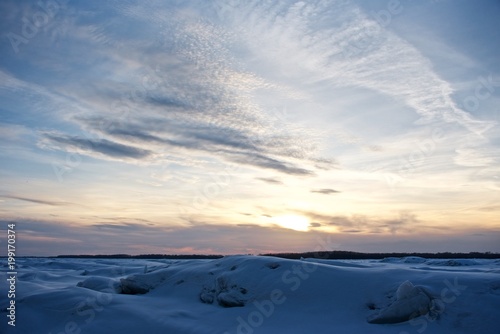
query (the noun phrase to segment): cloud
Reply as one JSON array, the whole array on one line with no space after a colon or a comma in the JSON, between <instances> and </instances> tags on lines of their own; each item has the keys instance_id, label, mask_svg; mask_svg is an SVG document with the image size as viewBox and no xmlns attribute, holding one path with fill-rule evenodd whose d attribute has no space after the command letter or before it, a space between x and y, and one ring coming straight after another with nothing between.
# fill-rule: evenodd
<instances>
[{"instance_id":1,"label":"cloud","mask_svg":"<svg viewBox=\"0 0 500 334\"><path fill-rule=\"evenodd\" d=\"M144 224L128 223L113 224L105 223L99 223L97 224L93 224L92 226L100 230L102 229L107 230L116 230L140 232L145 226Z\"/></svg>"},{"instance_id":2,"label":"cloud","mask_svg":"<svg viewBox=\"0 0 500 334\"><path fill-rule=\"evenodd\" d=\"M245 224L238 226L214 224L199 222L186 226L158 226L119 224L123 227L107 226L109 223L95 224L106 226L101 228L96 226L37 220L15 219L17 220L0 220L0 230L5 230L8 223L16 223L23 231L23 238L19 239L20 245L20 256L50 256L64 254L114 254L118 253L145 254L157 253L170 254L179 252L196 253L239 254L254 253L315 251L319 249L330 250L337 249L359 251L400 251L404 252L419 251L435 252L440 251L490 251L498 250L498 240L499 232L479 228L475 230L460 229L440 235L408 236L405 240L395 239L392 235L376 234L366 234L364 229L350 228L344 232L332 234L313 231L306 233L286 229ZM7 233L2 233L0 239L5 237ZM447 241L442 241L445 234ZM68 248L68 243L73 246ZM332 244L333 248L327 246Z\"/></svg>"},{"instance_id":3,"label":"cloud","mask_svg":"<svg viewBox=\"0 0 500 334\"><path fill-rule=\"evenodd\" d=\"M130 189L138 190L151 217L165 216L186 203L186 211L192 210L196 198L214 183L204 182L224 170L224 179L255 180L278 185L281 178L316 176L331 180L337 164L333 157L340 155L347 181L360 193L367 189L378 189L376 201L391 203L404 208L407 202L398 204L379 186L386 187L384 172L406 168L401 159L412 160L416 171L402 175L416 187L410 198L421 200L442 192L433 180L453 180L452 184L464 184L464 178L453 175L479 168L485 169L471 181L476 186L499 190L497 149L483 149L484 145L457 147L453 136L471 131L494 136L486 130L491 123L480 122L462 109L454 102L462 93L444 79L452 77L463 87L462 77L438 75L447 69L432 63L413 45L403 39L406 32L382 27L354 1L313 1L302 2L235 1L228 7L215 2L194 2L105 4L99 11L79 3L72 3L22 48L20 55L11 55L10 47L2 54L9 69L0 69L0 91L7 127L0 125L1 138L25 145L3 151L9 163L2 167L4 174L15 176L5 184L13 190L5 193L19 194L25 179L44 178L34 186L47 192L56 191L46 177L54 157L33 147L33 133L37 133L40 148L87 155L104 161L93 161L75 181L92 190L98 182L90 175L111 170L105 160L147 165L143 174L122 164L120 178L131 180ZM350 215L339 208L338 214L310 214L311 226L348 233L410 233L411 227L423 225L410 217ZM97 223L92 233L127 232L127 243L144 228L131 219L85 219ZM420 124L432 121L443 130L446 141L425 145L431 136L410 123L419 117ZM236 193L252 196L258 189L226 187L218 199L213 197L212 208L222 207L224 199ZM208 232L214 245L215 235L237 236L242 230L196 224L200 232ZM10 5L18 12L0 24L8 30L33 13L22 9L35 7ZM193 229L176 228L173 236L191 237L207 249L209 243ZM309 187L302 201L307 202L317 194L334 195L337 189ZM67 205L50 199L19 196L17 200L47 205ZM159 228L143 230L160 249L163 244L157 235L169 231ZM121 180L108 177L109 185L103 187L103 197L114 199L113 183ZM469 195L459 194L446 201L464 202ZM493 97L480 103L485 112L494 101ZM152 189L149 176L161 181L153 184L169 187ZM252 217L241 217L245 222L258 219L258 212ZM235 212L247 212L251 204L244 208L235 207ZM12 127L11 123L20 124L31 132ZM367 213L364 202L356 209ZM269 231L241 225L251 231ZM182 247L180 241L174 240L177 250ZM169 223L180 219L169 215ZM30 76L24 75L24 69L30 69ZM431 211L440 203L431 203ZM14 212L15 206L2 212ZM111 207L103 203L102 211Z\"/></svg>"},{"instance_id":4,"label":"cloud","mask_svg":"<svg viewBox=\"0 0 500 334\"><path fill-rule=\"evenodd\" d=\"M413 109L421 118L421 123L433 120L457 123L472 132L479 133L494 123L480 121L459 107L453 100L454 88L434 71L431 62L426 58L412 45L380 24L354 2L332 1L317 1L294 3L275 3L269 6L258 2L249 2L241 3L237 11L233 11L226 19L233 22L234 26L255 54L256 61L262 62L262 66L276 66L292 80L307 78L309 84L320 83L329 87L359 87L376 91L395 98ZM279 63L270 64L269 59L280 59Z\"/></svg>"},{"instance_id":5,"label":"cloud","mask_svg":"<svg viewBox=\"0 0 500 334\"><path fill-rule=\"evenodd\" d=\"M398 217L393 219L375 217L371 217L363 215L341 216L334 216L311 212L300 212L308 217L313 223L317 223L323 226L332 226L337 228L339 232L348 233L388 233L392 234L401 233L408 233L415 230L422 225L415 215L407 212L400 213Z\"/></svg>"},{"instance_id":6,"label":"cloud","mask_svg":"<svg viewBox=\"0 0 500 334\"><path fill-rule=\"evenodd\" d=\"M309 129L301 128L255 102L255 93L263 92L292 100L301 99L300 91L242 69L240 55L234 53L233 46L237 39L221 25L211 22L211 18L201 21L186 17L184 10L174 10L151 4L154 14L133 5L107 8L111 21L121 24L132 19L137 26L135 38L119 33L111 25L103 24L91 17L84 27L72 16L76 10L73 6L67 10L68 19L57 23L65 27L69 59L62 60L60 54L43 57L45 49L37 49L40 58L49 59L39 66L50 67L59 62L71 67L71 57L84 53L92 67L82 64L81 77L69 84L63 83L56 90L26 82L2 71L0 77L4 77L2 85L26 96L33 95L52 113L64 115L64 119L81 128L86 133L79 137L60 131L46 131L41 134L40 147L83 153L98 159L112 159L127 162L160 160L167 155L196 159L203 155L252 167L274 170L291 175L313 175L316 168L332 168L335 163L328 157L321 157ZM151 38L152 23L164 26L155 38ZM113 80L102 76L103 72L120 74L121 80ZM164 19L166 11L174 24L165 24ZM88 50L100 49L99 59ZM116 54L117 46L122 52Z\"/></svg>"},{"instance_id":7,"label":"cloud","mask_svg":"<svg viewBox=\"0 0 500 334\"><path fill-rule=\"evenodd\" d=\"M104 139L94 139L92 140L79 137L66 135L53 132L42 133L42 138L39 144L42 148L58 149L71 152L83 153L95 157L106 157L118 159L128 158L129 159L143 159L151 156L153 153L152 151L135 147L114 142Z\"/></svg>"},{"instance_id":8,"label":"cloud","mask_svg":"<svg viewBox=\"0 0 500 334\"><path fill-rule=\"evenodd\" d=\"M95 143L81 139L70 138L70 141L64 137L56 139L65 143L71 141L74 146L90 147L94 151L99 151L108 155L124 152L126 157L139 159L150 156L155 152L158 157L166 152L170 154L175 153L168 148L186 150L192 154L201 153L210 153L226 160L239 164L269 169L292 175L314 175L314 171L298 166L294 163L281 158L279 154L270 151L265 147L272 147L276 151L278 146L262 138L258 141L245 134L245 130L240 130L207 124L193 124L173 123L167 120L157 120L155 126L149 123L141 124L137 122L147 122L139 118L129 124L119 121L100 131L100 135L107 136L115 140L132 142L147 148L141 149L127 146L102 139ZM95 131L97 126L101 122L98 118L81 120ZM107 150L111 144L116 144L116 150ZM102 142L106 143L103 148L99 146ZM317 160L312 160L313 165Z\"/></svg>"},{"instance_id":9,"label":"cloud","mask_svg":"<svg viewBox=\"0 0 500 334\"><path fill-rule=\"evenodd\" d=\"M477 210L482 211L489 212L493 212L497 211L500 212L500 205L486 205L488 206L484 206L477 208Z\"/></svg>"},{"instance_id":10,"label":"cloud","mask_svg":"<svg viewBox=\"0 0 500 334\"><path fill-rule=\"evenodd\" d=\"M46 205L53 206L59 206L74 205L73 203L60 201L53 201L41 199L26 197L20 196L4 195L0 195L1 198L5 198L12 199L29 202L33 203Z\"/></svg>"},{"instance_id":11,"label":"cloud","mask_svg":"<svg viewBox=\"0 0 500 334\"><path fill-rule=\"evenodd\" d=\"M319 189L311 190L312 193L318 193L328 195L336 193L340 193L341 192L333 189L327 188L322 188L324 189Z\"/></svg>"},{"instance_id":12,"label":"cloud","mask_svg":"<svg viewBox=\"0 0 500 334\"><path fill-rule=\"evenodd\" d=\"M22 125L10 124L0 122L0 139L2 143L11 142L11 143L20 142L24 139L22 138L32 134L32 130Z\"/></svg>"},{"instance_id":13,"label":"cloud","mask_svg":"<svg viewBox=\"0 0 500 334\"><path fill-rule=\"evenodd\" d=\"M283 184L280 180L273 178L259 177L255 179L268 183L273 184Z\"/></svg>"},{"instance_id":14,"label":"cloud","mask_svg":"<svg viewBox=\"0 0 500 334\"><path fill-rule=\"evenodd\" d=\"M498 161L497 157L498 157L499 150L490 150L478 148L460 148L456 150L457 154L454 159L455 164L462 166L471 167L484 167L493 166Z\"/></svg>"},{"instance_id":15,"label":"cloud","mask_svg":"<svg viewBox=\"0 0 500 334\"><path fill-rule=\"evenodd\" d=\"M104 223L86 225L38 220L28 220L19 219L12 221L22 227L26 237L22 247L24 254L52 255L67 254L84 254L147 253L169 253L173 251L189 248L193 253L205 253L209 250L214 253L232 254L237 253L258 253L274 249L268 245L275 244L275 240L284 240L285 244L277 247L282 251L289 248L289 244L293 244L297 247L305 249L308 242L314 244L315 235L311 235L306 237L295 231L286 231L280 228L265 227L248 224L244 224L237 226L214 224L193 221L187 226L153 226L129 223L116 224ZM78 244L70 250L62 246L69 240L79 240ZM33 236L39 237L33 240Z\"/></svg>"},{"instance_id":16,"label":"cloud","mask_svg":"<svg viewBox=\"0 0 500 334\"><path fill-rule=\"evenodd\" d=\"M250 154L242 154L238 152L227 152L227 155L231 161L236 162L242 164L260 167L262 168L275 170L287 174L294 175L311 176L315 174L313 171L298 167L292 164L272 158L263 155L258 153Z\"/></svg>"},{"instance_id":17,"label":"cloud","mask_svg":"<svg viewBox=\"0 0 500 334\"><path fill-rule=\"evenodd\" d=\"M202 155L217 159L294 175L313 175L316 168L331 168L335 163L328 157L321 157L309 130L299 127L290 120L285 120L264 105L255 102L258 95L271 95L293 101L301 98L298 91L242 68L240 54L234 52L234 43L239 40L221 25L213 23L210 16L205 20L193 20L182 10L174 10L151 4L154 14L133 5L107 8L111 21L120 24L133 20L136 27L134 36L119 33L112 25L104 24L91 16L85 27L72 17L63 23L67 32L65 42L68 46L68 58L63 62L59 54L44 58L44 49L37 49L41 58L48 59L43 67L51 66L59 60L71 68L74 52L83 53L89 62L78 66L82 76L68 84L60 84L56 94L52 88L33 85L6 74L7 84L26 95L33 94L45 97L47 108L61 114L61 118L84 131L85 135L75 136L60 129L47 131L41 134L41 147L82 153L101 159L111 159L129 162L136 160L153 163L153 159L161 160L166 155L195 159ZM162 30L152 37L151 29L157 24L162 24ZM102 73L120 73L120 80L101 75ZM167 25L164 19L167 12L172 22ZM98 59L90 50L100 49ZM117 46L122 51L117 54Z\"/></svg>"},{"instance_id":18,"label":"cloud","mask_svg":"<svg viewBox=\"0 0 500 334\"><path fill-rule=\"evenodd\" d=\"M384 220L378 223L378 227L386 229L390 231L390 233L396 233L402 231L406 232L412 229L417 229L421 222L414 214L408 213L401 213L399 217L395 219L390 219Z\"/></svg>"}]
</instances>

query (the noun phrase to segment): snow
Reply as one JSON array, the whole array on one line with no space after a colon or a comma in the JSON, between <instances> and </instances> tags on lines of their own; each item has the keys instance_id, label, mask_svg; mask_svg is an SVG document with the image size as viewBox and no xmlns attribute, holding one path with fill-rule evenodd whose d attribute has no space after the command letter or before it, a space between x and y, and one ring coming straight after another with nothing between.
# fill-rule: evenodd
<instances>
[{"instance_id":1,"label":"snow","mask_svg":"<svg viewBox=\"0 0 500 334\"><path fill-rule=\"evenodd\" d=\"M389 323L398 323L410 320L419 316L426 315L430 313L433 297L423 288L414 286L408 279L399 286L396 292L396 300L386 308L382 309L379 314L377 314L369 318L370 323L386 324Z\"/></svg>"},{"instance_id":2,"label":"snow","mask_svg":"<svg viewBox=\"0 0 500 334\"><path fill-rule=\"evenodd\" d=\"M147 333L210 333L225 334L292 333L463 333L498 333L498 319L500 315L500 260L394 258L379 260L321 260L313 259L289 260L270 257L230 256L214 260L70 259L19 258L19 264L16 297L16 328L7 325L7 298L0 298L0 333ZM6 270L4 265L0 285L1 291L7 291Z\"/></svg>"},{"instance_id":3,"label":"snow","mask_svg":"<svg viewBox=\"0 0 500 334\"><path fill-rule=\"evenodd\" d=\"M411 282L407 280L408 281L403 282L398 288L396 292L396 299L399 300L407 298L413 295L414 293L415 287Z\"/></svg>"},{"instance_id":4,"label":"snow","mask_svg":"<svg viewBox=\"0 0 500 334\"><path fill-rule=\"evenodd\" d=\"M123 293L123 286L122 282L120 282L114 279L105 277L100 277L96 276L94 277L90 277L81 282L77 283L77 286L101 292L116 293Z\"/></svg>"}]
</instances>

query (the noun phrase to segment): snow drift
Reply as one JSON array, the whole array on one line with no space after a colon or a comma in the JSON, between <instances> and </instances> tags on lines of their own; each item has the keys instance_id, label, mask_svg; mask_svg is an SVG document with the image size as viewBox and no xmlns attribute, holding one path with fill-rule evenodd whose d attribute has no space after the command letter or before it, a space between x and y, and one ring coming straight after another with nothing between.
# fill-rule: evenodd
<instances>
[{"instance_id":1,"label":"snow drift","mask_svg":"<svg viewBox=\"0 0 500 334\"><path fill-rule=\"evenodd\" d=\"M497 333L500 299L500 262L493 260L456 261L452 262L411 258L362 261L288 260L269 257L231 256L215 260L168 260L38 259L19 259L19 272L16 295L18 321L15 328L8 326L6 321L0 322L0 333L119 333L228 334L291 333L395 333ZM0 302L0 316L5 319L7 305L4 297ZM6 289L6 279L1 279L0 289Z\"/></svg>"},{"instance_id":2,"label":"snow drift","mask_svg":"<svg viewBox=\"0 0 500 334\"><path fill-rule=\"evenodd\" d=\"M431 305L431 296L421 287L416 287L409 281L404 281L398 288L396 292L396 300L378 314L369 318L369 323L383 324L404 322L419 316L425 315L429 313Z\"/></svg>"}]
</instances>

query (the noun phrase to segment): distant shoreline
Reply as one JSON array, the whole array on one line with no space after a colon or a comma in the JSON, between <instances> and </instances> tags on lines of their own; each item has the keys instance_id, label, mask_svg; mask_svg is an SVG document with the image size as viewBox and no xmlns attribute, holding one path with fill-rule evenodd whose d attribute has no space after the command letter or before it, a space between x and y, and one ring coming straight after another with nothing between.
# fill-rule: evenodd
<instances>
[{"instance_id":1,"label":"distant shoreline","mask_svg":"<svg viewBox=\"0 0 500 334\"><path fill-rule=\"evenodd\" d=\"M466 259L500 259L500 253L482 252L456 253L447 252L431 253L403 253L399 252L389 253L366 253L346 251L324 251L320 252L283 253L273 253L259 254L254 256L269 256L290 259L311 258L337 260L358 260L381 259L393 257L399 258L404 257L419 257L431 259L457 259L461 258ZM84 254L80 255L37 256L21 256L17 258L77 258L100 259L175 259L181 260L186 259L219 259L229 255L225 255L213 254L209 255L193 254L185 255L179 254L175 255L161 254L143 254L139 255L117 254L107 254L91 255ZM252 254L244 254L247 255L254 255Z\"/></svg>"}]
</instances>

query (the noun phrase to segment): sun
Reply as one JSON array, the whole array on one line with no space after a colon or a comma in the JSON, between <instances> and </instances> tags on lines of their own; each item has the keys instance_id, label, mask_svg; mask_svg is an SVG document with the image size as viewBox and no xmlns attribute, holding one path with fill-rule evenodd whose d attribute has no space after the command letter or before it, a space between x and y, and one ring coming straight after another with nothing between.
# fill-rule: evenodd
<instances>
[{"instance_id":1,"label":"sun","mask_svg":"<svg viewBox=\"0 0 500 334\"><path fill-rule=\"evenodd\" d=\"M310 223L309 219L306 217L298 215L282 215L284 216L279 216L273 217L274 222L276 223L280 226L284 228L300 231L306 232L309 231Z\"/></svg>"}]
</instances>

